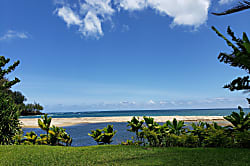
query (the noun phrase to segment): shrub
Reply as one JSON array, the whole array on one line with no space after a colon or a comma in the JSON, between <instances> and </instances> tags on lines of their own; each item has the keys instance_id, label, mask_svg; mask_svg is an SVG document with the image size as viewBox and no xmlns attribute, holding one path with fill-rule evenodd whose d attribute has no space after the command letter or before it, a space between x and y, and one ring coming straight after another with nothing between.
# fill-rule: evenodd
<instances>
[{"instance_id":1,"label":"shrub","mask_svg":"<svg viewBox=\"0 0 250 166\"><path fill-rule=\"evenodd\" d=\"M184 125L185 127L184 121L177 121L175 117L173 120L173 122L167 121L166 123L169 129L169 132L177 135L180 135L185 132Z\"/></svg>"},{"instance_id":2,"label":"shrub","mask_svg":"<svg viewBox=\"0 0 250 166\"><path fill-rule=\"evenodd\" d=\"M158 139L159 133L155 132L156 131L150 130L151 129L145 127L144 129L143 127L143 132L146 139L150 146L156 146L154 147L158 146L162 145L161 144L160 140Z\"/></svg>"},{"instance_id":3,"label":"shrub","mask_svg":"<svg viewBox=\"0 0 250 166\"><path fill-rule=\"evenodd\" d=\"M237 131L233 133L234 137L234 142L236 147L243 148L250 148L250 131L246 131L242 132Z\"/></svg>"},{"instance_id":4,"label":"shrub","mask_svg":"<svg viewBox=\"0 0 250 166\"><path fill-rule=\"evenodd\" d=\"M232 112L232 114L228 116L227 116L223 118L230 122L233 126L233 130L243 131L245 130L249 130L250 128L250 113L249 113L245 115L245 113L241 107L239 105L238 109L241 111L239 113L235 112ZM231 126L228 127L231 128Z\"/></svg>"},{"instance_id":5,"label":"shrub","mask_svg":"<svg viewBox=\"0 0 250 166\"><path fill-rule=\"evenodd\" d=\"M227 133L226 135L225 130L221 129L216 129L212 127L209 130L208 128L207 136L206 134L205 138L203 142L203 146L208 147L232 147L232 138L227 136Z\"/></svg>"},{"instance_id":6,"label":"shrub","mask_svg":"<svg viewBox=\"0 0 250 166\"><path fill-rule=\"evenodd\" d=\"M144 122L143 120L141 121L139 120L139 116L138 118L134 117L130 120L132 121L128 121L128 125L126 125L131 127L132 128L128 129L128 131L133 132L137 133L136 134L137 141L138 140L141 138L141 139L144 137L140 137L139 130L143 130L142 129L143 126L142 126Z\"/></svg>"},{"instance_id":7,"label":"shrub","mask_svg":"<svg viewBox=\"0 0 250 166\"><path fill-rule=\"evenodd\" d=\"M49 132L52 119L50 116L49 118L47 114L43 115L45 116L41 116L41 119L38 119L38 123L39 127L43 130L46 131L47 137L47 144L49 142L48 138L49 140Z\"/></svg>"},{"instance_id":8,"label":"shrub","mask_svg":"<svg viewBox=\"0 0 250 166\"><path fill-rule=\"evenodd\" d=\"M198 136L196 136L192 134L184 134L178 137L180 137L180 142L183 147L190 147L194 148L195 147L199 147L200 145Z\"/></svg>"},{"instance_id":9,"label":"shrub","mask_svg":"<svg viewBox=\"0 0 250 166\"><path fill-rule=\"evenodd\" d=\"M38 137L36 133L33 131L27 133L23 138L21 134L15 136L14 139L15 144L22 144L29 145L33 144L42 145L63 145L70 146L72 142L72 139L68 133L63 128L54 126L54 124L52 127L48 128L50 125L52 119L50 116L48 119L47 114L44 116L42 116L43 121L42 122L39 118L38 121L39 127L47 132L47 134L40 134L40 137Z\"/></svg>"},{"instance_id":10,"label":"shrub","mask_svg":"<svg viewBox=\"0 0 250 166\"><path fill-rule=\"evenodd\" d=\"M24 140L24 144L36 144L37 137L38 137L36 133L33 131L29 132L28 134L28 131L24 137L25 139Z\"/></svg>"},{"instance_id":11,"label":"shrub","mask_svg":"<svg viewBox=\"0 0 250 166\"><path fill-rule=\"evenodd\" d=\"M91 130L91 131L92 132L87 134L92 137L97 143L99 145L106 144L110 144L112 142L112 138L113 138L117 131L114 131L113 129L113 125L108 125L108 126L102 129Z\"/></svg>"},{"instance_id":12,"label":"shrub","mask_svg":"<svg viewBox=\"0 0 250 166\"><path fill-rule=\"evenodd\" d=\"M19 107L14 103L13 99L6 94L5 94L0 91L0 144L12 144L13 142L13 137L17 134L18 134L21 128L19 120L20 111L21 111Z\"/></svg>"},{"instance_id":13,"label":"shrub","mask_svg":"<svg viewBox=\"0 0 250 166\"><path fill-rule=\"evenodd\" d=\"M134 140L133 136L131 139L132 140L128 140L127 138L126 142L121 142L121 145L133 145L137 146L142 144L143 142L142 141L138 141Z\"/></svg>"}]
</instances>

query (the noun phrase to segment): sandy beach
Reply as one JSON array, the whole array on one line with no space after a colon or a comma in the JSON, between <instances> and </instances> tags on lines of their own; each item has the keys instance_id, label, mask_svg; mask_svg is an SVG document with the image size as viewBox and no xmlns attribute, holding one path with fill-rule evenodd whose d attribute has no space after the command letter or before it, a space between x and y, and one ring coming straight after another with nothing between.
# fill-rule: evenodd
<instances>
[{"instance_id":1,"label":"sandy beach","mask_svg":"<svg viewBox=\"0 0 250 166\"><path fill-rule=\"evenodd\" d=\"M85 123L96 123L115 122L126 122L130 120L131 120L132 116L124 116L120 117L92 117L72 118L53 118L52 121L52 125L54 125L60 127L70 126ZM187 122L196 122L200 121L213 122L218 122L219 124L228 125L229 123L225 120L224 120L223 116L152 116L155 120L157 122L165 122L168 120L172 121L175 117L177 120L181 120ZM22 127L27 128L38 128L38 118L33 118L27 119L21 118L20 120L22 124ZM142 119L142 117L139 118Z\"/></svg>"}]
</instances>

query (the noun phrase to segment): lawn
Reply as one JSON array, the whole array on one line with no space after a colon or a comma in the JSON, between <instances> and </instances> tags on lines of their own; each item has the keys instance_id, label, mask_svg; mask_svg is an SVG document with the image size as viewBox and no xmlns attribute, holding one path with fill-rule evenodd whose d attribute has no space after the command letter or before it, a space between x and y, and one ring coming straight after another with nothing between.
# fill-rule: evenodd
<instances>
[{"instance_id":1,"label":"lawn","mask_svg":"<svg viewBox=\"0 0 250 166\"><path fill-rule=\"evenodd\" d=\"M78 147L64 147L42 146L23 146L0 146L0 165L47 165L111 165L180 165L217 165L219 166L224 165L228 166L229 165L243 166L250 165L250 149L215 148L155 148L147 147L149 148L130 146L113 145L111 146L100 146Z\"/></svg>"}]
</instances>

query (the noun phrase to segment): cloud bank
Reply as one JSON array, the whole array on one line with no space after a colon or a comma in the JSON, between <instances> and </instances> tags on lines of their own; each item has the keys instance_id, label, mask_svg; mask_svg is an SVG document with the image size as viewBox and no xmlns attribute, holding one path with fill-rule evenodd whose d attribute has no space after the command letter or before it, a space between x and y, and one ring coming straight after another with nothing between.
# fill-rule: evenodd
<instances>
[{"instance_id":1,"label":"cloud bank","mask_svg":"<svg viewBox=\"0 0 250 166\"><path fill-rule=\"evenodd\" d=\"M172 26L180 25L189 26L196 28L205 23L207 19L208 15L208 10L210 6L210 0L85 0L81 0L77 3L71 4L62 0L58 0L54 2L57 6L55 11L56 15L57 15L65 21L68 27L73 26L77 26L79 31L82 35L86 37L90 37L99 38L104 35L102 27L103 23L108 20L112 21L112 17L115 13L119 13L121 10L130 12L151 9L155 10L156 14L163 16L167 16L173 18ZM231 1L229 0L220 0L223 1Z\"/></svg>"},{"instance_id":2,"label":"cloud bank","mask_svg":"<svg viewBox=\"0 0 250 166\"><path fill-rule=\"evenodd\" d=\"M134 110L155 109L202 109L207 108L205 109L212 108L236 108L239 104L244 107L248 107L247 102L242 99L244 98L226 98L218 97L216 98L211 98L196 100L152 100L141 102L129 101L125 100L125 101L109 103L105 102L89 104L69 104L67 105L63 104L47 105L45 106L45 110L53 112L75 111L92 111L109 110L107 111L114 110Z\"/></svg>"}]
</instances>

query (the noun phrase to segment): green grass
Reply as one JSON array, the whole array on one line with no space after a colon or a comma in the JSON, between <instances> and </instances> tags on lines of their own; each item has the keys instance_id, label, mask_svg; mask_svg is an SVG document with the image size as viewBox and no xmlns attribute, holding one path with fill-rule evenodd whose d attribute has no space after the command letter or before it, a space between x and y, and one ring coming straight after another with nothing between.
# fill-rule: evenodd
<instances>
[{"instance_id":1,"label":"green grass","mask_svg":"<svg viewBox=\"0 0 250 166\"><path fill-rule=\"evenodd\" d=\"M100 146L78 147L63 147L41 146L0 146L0 165L47 165L86 165L155 165L204 165L216 165L220 166L223 165L230 166L228 165L243 166L250 165L250 149L210 148L149 148L130 146L122 146L118 145L116 146Z\"/></svg>"}]
</instances>

